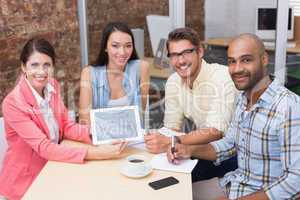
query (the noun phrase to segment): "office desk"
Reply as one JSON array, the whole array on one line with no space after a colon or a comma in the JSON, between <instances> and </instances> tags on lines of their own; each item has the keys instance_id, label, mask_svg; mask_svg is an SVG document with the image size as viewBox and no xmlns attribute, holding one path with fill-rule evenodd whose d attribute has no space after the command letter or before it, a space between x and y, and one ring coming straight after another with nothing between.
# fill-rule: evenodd
<instances>
[{"instance_id":1,"label":"office desk","mask_svg":"<svg viewBox=\"0 0 300 200\"><path fill-rule=\"evenodd\" d=\"M150 77L153 78L157 78L166 79L174 72L173 68L160 68L155 66L153 62L153 58L149 57L145 57L143 60L147 61L149 64L149 69Z\"/></svg>"},{"instance_id":2,"label":"office desk","mask_svg":"<svg viewBox=\"0 0 300 200\"><path fill-rule=\"evenodd\" d=\"M211 38L213 39L209 39L205 41L203 41L204 46L205 45L209 45L220 46L227 47L229 43L232 38ZM298 40L296 43L296 46L292 48L287 48L287 53L300 53L300 44ZM274 50L275 49L271 48L266 47L267 50L274 51Z\"/></svg>"},{"instance_id":3,"label":"office desk","mask_svg":"<svg viewBox=\"0 0 300 200\"><path fill-rule=\"evenodd\" d=\"M192 189L191 176L190 174L178 173L156 170L146 177L139 179L131 179L121 175L119 171L125 159L125 158L118 160L94 161L87 162L84 164L71 164L49 161L34 182L25 195L23 199L30 200L51 200L60 199L81 200L85 199L90 200L97 200L101 199L106 200L113 200L117 199L128 200L154 200L152 199L165 200L169 199L176 200L192 200ZM169 176L173 176L179 180L179 184L164 188L160 190L153 190L147 183ZM127 155L136 153L145 155L149 160L153 155L138 149L130 147L125 152Z\"/></svg>"},{"instance_id":4,"label":"office desk","mask_svg":"<svg viewBox=\"0 0 300 200\"><path fill-rule=\"evenodd\" d=\"M294 92L300 96L300 42L297 40L296 47L292 48L287 48L286 66L287 72L287 80L285 84L286 87ZM217 62L217 63L227 65L227 48L231 38L215 38L213 39L209 39L203 42L205 48L205 52L204 59L210 63ZM274 74L274 68L275 58L274 49L266 47L267 51L269 55L269 65L268 67L269 73Z\"/></svg>"},{"instance_id":5,"label":"office desk","mask_svg":"<svg viewBox=\"0 0 300 200\"><path fill-rule=\"evenodd\" d=\"M150 127L153 128L159 128L163 126L164 108L164 107L165 85L167 80L172 73L174 73L174 71L172 67L168 68L160 68L156 66L153 62L153 58L147 57L143 59L149 63L150 83L151 83L149 92L150 114Z\"/></svg>"}]
</instances>

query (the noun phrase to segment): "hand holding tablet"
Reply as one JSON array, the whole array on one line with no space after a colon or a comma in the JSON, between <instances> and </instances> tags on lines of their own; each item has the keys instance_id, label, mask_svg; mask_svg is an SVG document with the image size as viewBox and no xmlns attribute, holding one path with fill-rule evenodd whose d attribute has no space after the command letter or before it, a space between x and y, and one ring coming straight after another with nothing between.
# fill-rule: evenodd
<instances>
[{"instance_id":1,"label":"hand holding tablet","mask_svg":"<svg viewBox=\"0 0 300 200\"><path fill-rule=\"evenodd\" d=\"M119 158L124 156L123 151L127 145L128 142L124 141L119 141L117 142L113 142L113 144L103 144L98 146L94 146L90 148L88 148L88 151L86 159L88 160L103 159L112 159Z\"/></svg>"}]
</instances>

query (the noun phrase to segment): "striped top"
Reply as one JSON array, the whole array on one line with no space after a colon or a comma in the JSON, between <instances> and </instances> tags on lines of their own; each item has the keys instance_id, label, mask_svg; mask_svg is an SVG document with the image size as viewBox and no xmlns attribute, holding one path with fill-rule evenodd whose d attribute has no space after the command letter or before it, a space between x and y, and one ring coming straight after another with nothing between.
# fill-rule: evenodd
<instances>
[{"instance_id":1,"label":"striped top","mask_svg":"<svg viewBox=\"0 0 300 200\"><path fill-rule=\"evenodd\" d=\"M235 114L228 130L223 139L211 143L217 153L217 164L237 153L238 159L238 169L225 175L223 179L223 184L231 183L230 186L229 199L236 199L260 190L265 192L270 199L295 199L300 198L300 98L280 84L277 80L274 80L260 97L255 105L246 111L247 100L245 93L241 93L236 104L236 109Z\"/></svg>"}]
</instances>

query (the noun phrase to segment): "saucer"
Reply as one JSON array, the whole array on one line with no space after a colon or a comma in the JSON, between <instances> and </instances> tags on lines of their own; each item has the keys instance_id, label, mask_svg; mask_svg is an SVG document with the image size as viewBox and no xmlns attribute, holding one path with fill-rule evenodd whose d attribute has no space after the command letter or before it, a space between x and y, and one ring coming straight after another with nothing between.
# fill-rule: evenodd
<instances>
[{"instance_id":1,"label":"saucer","mask_svg":"<svg viewBox=\"0 0 300 200\"><path fill-rule=\"evenodd\" d=\"M145 170L137 172L135 172L129 171L127 166L126 165L121 168L120 172L121 174L130 178L140 178L144 177L148 175L152 172L152 168L150 164L146 164L145 169Z\"/></svg>"}]
</instances>

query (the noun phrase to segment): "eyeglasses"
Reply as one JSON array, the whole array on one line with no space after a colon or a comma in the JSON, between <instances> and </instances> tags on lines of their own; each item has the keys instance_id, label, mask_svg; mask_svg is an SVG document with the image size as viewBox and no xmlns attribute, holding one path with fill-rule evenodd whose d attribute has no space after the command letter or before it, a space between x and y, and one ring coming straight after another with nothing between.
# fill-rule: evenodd
<instances>
[{"instance_id":1,"label":"eyeglasses","mask_svg":"<svg viewBox=\"0 0 300 200\"><path fill-rule=\"evenodd\" d=\"M190 48L192 49L188 49L181 51L183 52L177 53L168 53L168 56L171 61L174 62L178 60L181 55L184 58L189 58L192 54L195 50L196 52L196 48Z\"/></svg>"}]
</instances>

